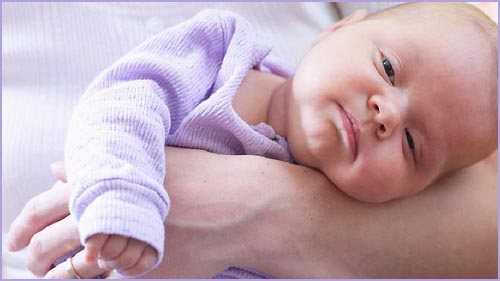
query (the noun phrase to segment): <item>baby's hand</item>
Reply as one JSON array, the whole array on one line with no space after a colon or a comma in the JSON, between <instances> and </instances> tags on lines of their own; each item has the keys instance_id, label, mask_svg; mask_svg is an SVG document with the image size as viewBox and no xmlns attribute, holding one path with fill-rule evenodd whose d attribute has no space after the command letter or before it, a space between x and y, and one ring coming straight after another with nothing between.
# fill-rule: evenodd
<instances>
[{"instance_id":1,"label":"baby's hand","mask_svg":"<svg viewBox=\"0 0 500 281\"><path fill-rule=\"evenodd\" d=\"M96 259L100 268L109 270L118 269L124 274L132 276L144 273L153 267L157 260L157 253L155 249L146 243L136 239L117 235L97 234L90 237L85 244L87 255L85 260L89 263L93 263Z\"/></svg>"}]
</instances>

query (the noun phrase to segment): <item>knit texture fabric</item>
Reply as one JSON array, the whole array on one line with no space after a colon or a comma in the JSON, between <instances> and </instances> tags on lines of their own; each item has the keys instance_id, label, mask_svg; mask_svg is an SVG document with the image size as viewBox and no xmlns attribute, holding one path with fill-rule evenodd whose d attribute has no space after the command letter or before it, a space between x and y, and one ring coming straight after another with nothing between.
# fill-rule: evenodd
<instances>
[{"instance_id":1,"label":"knit texture fabric","mask_svg":"<svg viewBox=\"0 0 500 281\"><path fill-rule=\"evenodd\" d=\"M74 187L70 200L70 211L78 221L82 244L91 236L98 233L117 234L141 240L153 246L158 252L157 266L163 258L164 234L163 222L169 211L169 198L163 185L165 174L165 145L201 149L222 154L252 154L292 162L286 143L261 132L273 130L265 124L255 128L245 123L234 111L231 105L232 98L249 70L253 68L271 72L285 77L291 75L291 68L268 57L271 48L261 36L253 30L247 21L229 12L207 10L186 22L166 30L151 38L130 52L103 72L94 80L80 100L70 122L65 152L69 183ZM252 278L248 273L255 271L233 269L234 277ZM256 274L254 278L266 276Z\"/></svg>"}]
</instances>

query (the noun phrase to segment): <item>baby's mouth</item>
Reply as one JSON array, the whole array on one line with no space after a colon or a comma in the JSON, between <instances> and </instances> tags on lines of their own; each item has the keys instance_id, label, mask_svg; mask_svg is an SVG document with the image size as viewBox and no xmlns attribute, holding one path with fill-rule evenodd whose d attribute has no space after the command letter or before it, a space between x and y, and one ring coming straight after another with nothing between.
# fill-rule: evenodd
<instances>
[{"instance_id":1,"label":"baby's mouth","mask_svg":"<svg viewBox=\"0 0 500 281\"><path fill-rule=\"evenodd\" d=\"M356 159L358 150L359 136L359 127L357 119L348 112L339 104L340 111L342 119L343 127L347 135L348 142L348 146L353 154L355 160Z\"/></svg>"}]
</instances>

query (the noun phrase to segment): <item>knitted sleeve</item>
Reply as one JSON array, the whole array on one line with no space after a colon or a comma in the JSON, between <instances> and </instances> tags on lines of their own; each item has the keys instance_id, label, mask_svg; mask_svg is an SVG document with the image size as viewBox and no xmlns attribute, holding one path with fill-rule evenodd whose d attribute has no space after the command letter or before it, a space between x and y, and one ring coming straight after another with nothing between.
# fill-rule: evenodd
<instances>
[{"instance_id":1,"label":"knitted sleeve","mask_svg":"<svg viewBox=\"0 0 500 281\"><path fill-rule=\"evenodd\" d=\"M123 235L147 242L158 251L157 266L162 259L164 246L164 220L169 210L169 198L163 186L165 174L165 156L164 151L166 136L178 127L183 117L205 98L214 82L224 54L224 33L221 28L221 16L212 11L201 13L191 20L167 30L146 41L103 72L94 80L80 100L71 118L65 150L65 159L68 171L68 181L74 187L70 201L70 210L78 221L82 244L91 236L99 233Z\"/></svg>"}]
</instances>

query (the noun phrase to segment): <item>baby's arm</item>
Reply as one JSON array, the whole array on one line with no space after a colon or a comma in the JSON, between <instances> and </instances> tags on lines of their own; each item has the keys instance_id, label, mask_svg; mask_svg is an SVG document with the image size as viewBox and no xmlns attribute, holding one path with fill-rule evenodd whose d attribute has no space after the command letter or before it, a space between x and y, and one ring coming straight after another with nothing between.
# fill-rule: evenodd
<instances>
[{"instance_id":1,"label":"baby's arm","mask_svg":"<svg viewBox=\"0 0 500 281\"><path fill-rule=\"evenodd\" d=\"M91 258L106 256L107 243L102 244L102 235L110 235L106 241L113 237L113 241L122 243L126 240L134 245L146 244L155 250L156 259L153 266L157 266L163 257L164 235L163 221L168 213L169 198L163 187L165 172L165 159L164 148L167 135L178 128L181 122L197 104L201 102L214 83L227 41L217 20L219 17L214 14L199 16L188 22L165 31L150 39L129 53L97 77L80 101L71 120L67 142L65 160L68 166L68 182L75 187L70 200L70 210L78 221L81 240L88 247L93 247ZM135 259L143 262L144 258L138 255L138 247L134 246ZM116 262L100 262L107 267L117 266ZM191 95L184 94L189 90L195 94ZM199 40L206 37L215 40Z\"/></svg>"}]
</instances>

